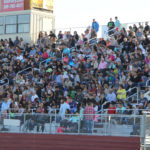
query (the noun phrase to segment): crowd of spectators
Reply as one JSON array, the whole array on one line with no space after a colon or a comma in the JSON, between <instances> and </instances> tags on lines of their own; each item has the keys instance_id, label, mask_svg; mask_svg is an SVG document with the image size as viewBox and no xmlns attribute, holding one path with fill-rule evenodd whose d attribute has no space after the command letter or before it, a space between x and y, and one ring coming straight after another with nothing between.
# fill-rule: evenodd
<instances>
[{"instance_id":1,"label":"crowd of spectators","mask_svg":"<svg viewBox=\"0 0 150 150\"><path fill-rule=\"evenodd\" d=\"M103 38L97 39L97 33L99 30L99 24L93 19L92 28L87 28L85 32L81 36L75 31L73 34L69 32L62 33L61 30L57 36L52 31L49 33L40 32L37 42L35 45L28 43L24 43L23 38L16 37L15 41L5 39L1 39L0 44L0 94L1 112L20 113L32 113L30 112L47 113L53 109L60 109L59 113L62 119L65 116L66 112L72 114L81 112L87 114L84 110L87 102L91 102L95 112L100 112L103 108L108 110L109 114L121 113L132 114L133 104L138 99L126 98L138 92L132 88L136 87L140 88L145 86L150 74L150 36L150 27L147 22L143 27L142 24L130 26L128 30L120 27L120 23L117 17L114 23L111 18L108 26L111 36L109 39L105 40ZM141 94L136 109L148 109L150 106L149 102L150 98L150 93L148 88L144 88L144 94ZM4 85L8 78L9 84ZM139 110L136 114L140 114Z\"/></svg>"}]
</instances>

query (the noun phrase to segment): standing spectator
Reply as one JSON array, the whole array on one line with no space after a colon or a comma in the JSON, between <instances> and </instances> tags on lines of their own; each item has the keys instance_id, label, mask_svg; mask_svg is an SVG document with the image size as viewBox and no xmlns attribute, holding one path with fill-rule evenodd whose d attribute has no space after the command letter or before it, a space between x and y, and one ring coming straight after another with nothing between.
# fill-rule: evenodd
<instances>
[{"instance_id":1,"label":"standing spectator","mask_svg":"<svg viewBox=\"0 0 150 150\"><path fill-rule=\"evenodd\" d=\"M76 41L77 43L79 39L79 36L77 32L78 31L74 31L74 38Z\"/></svg>"},{"instance_id":2,"label":"standing spectator","mask_svg":"<svg viewBox=\"0 0 150 150\"><path fill-rule=\"evenodd\" d=\"M148 22L146 22L145 25L144 31L145 33L149 33L150 29L150 25L149 27Z\"/></svg>"},{"instance_id":3,"label":"standing spectator","mask_svg":"<svg viewBox=\"0 0 150 150\"><path fill-rule=\"evenodd\" d=\"M113 28L114 30L115 25L113 21L112 22L112 18L110 18L110 20L107 25L109 32L108 34L110 35L114 33L112 30ZM111 30L111 31L110 32L110 30Z\"/></svg>"},{"instance_id":4,"label":"standing spectator","mask_svg":"<svg viewBox=\"0 0 150 150\"><path fill-rule=\"evenodd\" d=\"M2 114L5 110L6 112L10 107L11 101L8 100L8 98L4 98L6 99L2 102L1 110Z\"/></svg>"},{"instance_id":5,"label":"standing spectator","mask_svg":"<svg viewBox=\"0 0 150 150\"><path fill-rule=\"evenodd\" d=\"M143 25L140 23L139 22L139 27L141 30L142 32L143 30Z\"/></svg>"},{"instance_id":6,"label":"standing spectator","mask_svg":"<svg viewBox=\"0 0 150 150\"><path fill-rule=\"evenodd\" d=\"M85 117L84 115L86 125L86 129L87 133L92 133L92 131L93 121L95 117L94 113L95 115L95 109L94 111L93 104L89 102L88 101L87 105L84 110L84 113Z\"/></svg>"},{"instance_id":7,"label":"standing spectator","mask_svg":"<svg viewBox=\"0 0 150 150\"><path fill-rule=\"evenodd\" d=\"M136 34L136 37L141 40L143 35L143 33L142 33L140 28L139 28Z\"/></svg>"},{"instance_id":8,"label":"standing spectator","mask_svg":"<svg viewBox=\"0 0 150 150\"><path fill-rule=\"evenodd\" d=\"M14 40L14 45L15 47L19 45L19 40L17 35L15 42Z\"/></svg>"},{"instance_id":9,"label":"standing spectator","mask_svg":"<svg viewBox=\"0 0 150 150\"><path fill-rule=\"evenodd\" d=\"M133 26L133 31L136 33L138 29L135 23Z\"/></svg>"},{"instance_id":10,"label":"standing spectator","mask_svg":"<svg viewBox=\"0 0 150 150\"><path fill-rule=\"evenodd\" d=\"M120 20L119 22L118 17L115 17L115 29L119 29L120 25Z\"/></svg>"},{"instance_id":11,"label":"standing spectator","mask_svg":"<svg viewBox=\"0 0 150 150\"><path fill-rule=\"evenodd\" d=\"M92 29L96 30L94 31L97 32L99 31L99 24L98 23L94 18L92 24Z\"/></svg>"},{"instance_id":12,"label":"standing spectator","mask_svg":"<svg viewBox=\"0 0 150 150\"><path fill-rule=\"evenodd\" d=\"M68 100L69 104L71 113L75 113L77 109L76 104L77 103L73 100L71 99L73 98L69 98L69 102Z\"/></svg>"},{"instance_id":13,"label":"standing spectator","mask_svg":"<svg viewBox=\"0 0 150 150\"><path fill-rule=\"evenodd\" d=\"M65 116L65 114L67 109L70 110L70 107L68 103L67 105L67 99L65 98L60 101L62 101L62 105L61 103L59 114L61 118L59 119L63 119Z\"/></svg>"},{"instance_id":14,"label":"standing spectator","mask_svg":"<svg viewBox=\"0 0 150 150\"><path fill-rule=\"evenodd\" d=\"M58 41L59 40L63 39L63 36L62 31L59 31L58 37Z\"/></svg>"}]
</instances>

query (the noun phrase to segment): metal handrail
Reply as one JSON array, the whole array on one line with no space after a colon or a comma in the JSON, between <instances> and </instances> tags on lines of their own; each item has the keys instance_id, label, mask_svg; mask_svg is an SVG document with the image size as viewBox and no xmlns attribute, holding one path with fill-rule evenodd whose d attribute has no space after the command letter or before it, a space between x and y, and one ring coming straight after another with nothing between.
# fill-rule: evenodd
<instances>
[{"instance_id":1,"label":"metal handrail","mask_svg":"<svg viewBox=\"0 0 150 150\"><path fill-rule=\"evenodd\" d=\"M146 82L146 87L149 87L150 85L149 84L150 80L149 78Z\"/></svg>"},{"instance_id":2,"label":"metal handrail","mask_svg":"<svg viewBox=\"0 0 150 150\"><path fill-rule=\"evenodd\" d=\"M42 63L43 63L50 59L51 57L48 58L40 62L39 63L39 70L41 67Z\"/></svg>"},{"instance_id":3,"label":"metal handrail","mask_svg":"<svg viewBox=\"0 0 150 150\"><path fill-rule=\"evenodd\" d=\"M8 112L15 111L25 110L25 108L10 108L9 107ZM36 109L30 109L31 113L32 115L33 113ZM15 112L16 115L18 112Z\"/></svg>"},{"instance_id":4,"label":"metal handrail","mask_svg":"<svg viewBox=\"0 0 150 150\"><path fill-rule=\"evenodd\" d=\"M137 111L143 111L147 112L150 111L150 109L138 109L134 108L136 109L125 109L124 111L130 110L128 111L133 111L134 113L130 114L132 115L136 113L134 112ZM108 112L108 110L116 110L117 112L117 107L116 109L112 109L106 108L108 109L103 109L103 112L107 114ZM121 109L120 108L120 110L121 110Z\"/></svg>"},{"instance_id":5,"label":"metal handrail","mask_svg":"<svg viewBox=\"0 0 150 150\"><path fill-rule=\"evenodd\" d=\"M75 131L72 124L69 128L64 126L58 123L61 121L57 122L60 116L59 114L55 115L56 114L44 114L40 113L30 114L26 113L19 115L14 113L13 117L10 113L6 114L1 114L2 118L2 122L4 129L9 129L7 130L1 130L0 132L4 132L9 133L9 132L26 133L32 133L36 134L41 133L51 134L51 133L55 134L59 134L58 130L57 129L62 126L62 130L67 131L63 133L66 134L70 134L77 135L75 134L81 135L85 134L86 135L92 134L93 135L104 135L113 136L117 134L119 136L129 136L130 138L132 130L132 129L135 124L139 125L139 130L142 125L142 120L144 116L143 115L139 115L113 114L96 114L98 113L92 114L83 114L83 116L80 116L80 114L66 114L63 119L63 117L60 119L63 120L70 121L72 117L77 117L75 123L76 126ZM85 127L86 123L83 126L82 121L87 120L86 116L93 118L91 119L92 123L91 132L87 131ZM11 128L11 119L13 119L17 120L21 122L20 126L14 127L16 128ZM8 126L3 123L5 119L9 120L10 125ZM124 133L120 128L125 127L127 132L126 135L124 135ZM139 131L138 133L134 133L132 136L136 136L140 137L141 135ZM29 128L31 120L32 120L34 124L32 129ZM37 130L37 126L42 126L45 128L43 129ZM94 132L95 130L99 131L99 129L103 131L104 132ZM115 132L111 132L111 126L113 131ZM116 126L119 127L119 131L116 127ZM128 121L130 121L130 124L128 124ZM104 126L99 126L99 125L103 125Z\"/></svg>"},{"instance_id":6,"label":"metal handrail","mask_svg":"<svg viewBox=\"0 0 150 150\"><path fill-rule=\"evenodd\" d=\"M8 82L2 85L0 85L0 87L2 87L6 85L9 85L9 80L10 79L6 78L1 80L0 81L8 80L6 81Z\"/></svg>"},{"instance_id":7,"label":"metal handrail","mask_svg":"<svg viewBox=\"0 0 150 150\"><path fill-rule=\"evenodd\" d=\"M18 75L23 72L27 70L31 69L33 73L33 68L31 67L27 67L29 68L26 68L20 71L16 74L16 81L18 79Z\"/></svg>"},{"instance_id":8,"label":"metal handrail","mask_svg":"<svg viewBox=\"0 0 150 150\"><path fill-rule=\"evenodd\" d=\"M27 67L29 68L26 68L18 72L17 75L29 69L32 69L32 67Z\"/></svg>"}]
</instances>

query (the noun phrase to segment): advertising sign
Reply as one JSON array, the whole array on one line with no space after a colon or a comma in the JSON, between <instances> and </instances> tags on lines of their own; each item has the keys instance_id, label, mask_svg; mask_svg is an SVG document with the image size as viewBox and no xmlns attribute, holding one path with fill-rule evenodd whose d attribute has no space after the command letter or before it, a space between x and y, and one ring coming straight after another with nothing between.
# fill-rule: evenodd
<instances>
[{"instance_id":1,"label":"advertising sign","mask_svg":"<svg viewBox=\"0 0 150 150\"><path fill-rule=\"evenodd\" d=\"M40 8L48 10L53 10L53 6L54 0L33 0L29 1L31 2L31 8Z\"/></svg>"},{"instance_id":2,"label":"advertising sign","mask_svg":"<svg viewBox=\"0 0 150 150\"><path fill-rule=\"evenodd\" d=\"M24 10L24 0L0 0L0 12L4 12L17 11Z\"/></svg>"},{"instance_id":3,"label":"advertising sign","mask_svg":"<svg viewBox=\"0 0 150 150\"><path fill-rule=\"evenodd\" d=\"M36 8L43 8L43 0L31 0L31 8L35 7Z\"/></svg>"},{"instance_id":4,"label":"advertising sign","mask_svg":"<svg viewBox=\"0 0 150 150\"><path fill-rule=\"evenodd\" d=\"M54 0L43 0L43 8L47 10L53 10L53 8Z\"/></svg>"}]
</instances>

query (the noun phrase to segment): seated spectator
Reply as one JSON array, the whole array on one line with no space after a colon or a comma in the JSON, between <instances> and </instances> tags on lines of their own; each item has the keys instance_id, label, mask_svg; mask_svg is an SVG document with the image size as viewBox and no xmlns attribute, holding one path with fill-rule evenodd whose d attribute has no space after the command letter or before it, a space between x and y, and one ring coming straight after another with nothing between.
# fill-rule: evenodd
<instances>
[{"instance_id":1,"label":"seated spectator","mask_svg":"<svg viewBox=\"0 0 150 150\"><path fill-rule=\"evenodd\" d=\"M119 103L117 108L116 111L117 114L124 114L126 109L123 105L122 103Z\"/></svg>"},{"instance_id":2,"label":"seated spectator","mask_svg":"<svg viewBox=\"0 0 150 150\"><path fill-rule=\"evenodd\" d=\"M149 102L150 100L150 91L147 91L144 95L145 99L146 97Z\"/></svg>"},{"instance_id":3,"label":"seated spectator","mask_svg":"<svg viewBox=\"0 0 150 150\"><path fill-rule=\"evenodd\" d=\"M142 106L143 104L143 109L147 109L146 108L148 105L148 100L144 95L144 93L142 93L141 96L141 98L139 102Z\"/></svg>"},{"instance_id":4,"label":"seated spectator","mask_svg":"<svg viewBox=\"0 0 150 150\"><path fill-rule=\"evenodd\" d=\"M133 108L131 104L127 104L126 110L125 110L124 114L131 115L133 112Z\"/></svg>"},{"instance_id":5,"label":"seated spectator","mask_svg":"<svg viewBox=\"0 0 150 150\"><path fill-rule=\"evenodd\" d=\"M100 65L99 63L98 70L102 70L106 69L108 65L106 61L105 62L104 58L101 58Z\"/></svg>"},{"instance_id":6,"label":"seated spectator","mask_svg":"<svg viewBox=\"0 0 150 150\"><path fill-rule=\"evenodd\" d=\"M106 100L109 102L116 102L116 95L113 91L112 89L110 90L109 91L109 92L106 97Z\"/></svg>"},{"instance_id":7,"label":"seated spectator","mask_svg":"<svg viewBox=\"0 0 150 150\"><path fill-rule=\"evenodd\" d=\"M78 122L80 118L79 119L79 115L77 111L75 114L74 112L74 114L69 120L68 125L70 129L70 130L75 131L79 130L78 129Z\"/></svg>"},{"instance_id":8,"label":"seated spectator","mask_svg":"<svg viewBox=\"0 0 150 150\"><path fill-rule=\"evenodd\" d=\"M123 86L124 85L120 85L118 90L117 91L117 98L118 100L125 99L126 99L126 91Z\"/></svg>"},{"instance_id":9,"label":"seated spectator","mask_svg":"<svg viewBox=\"0 0 150 150\"><path fill-rule=\"evenodd\" d=\"M47 51L45 50L42 56L44 59L48 59L49 56L48 55Z\"/></svg>"},{"instance_id":10,"label":"seated spectator","mask_svg":"<svg viewBox=\"0 0 150 150\"><path fill-rule=\"evenodd\" d=\"M31 101L34 102L37 97L38 99L38 94L37 96L36 92L33 92L31 97Z\"/></svg>"},{"instance_id":11,"label":"seated spectator","mask_svg":"<svg viewBox=\"0 0 150 150\"><path fill-rule=\"evenodd\" d=\"M107 111L108 114L116 114L116 108L114 104L112 103L110 103L108 108Z\"/></svg>"}]
</instances>

